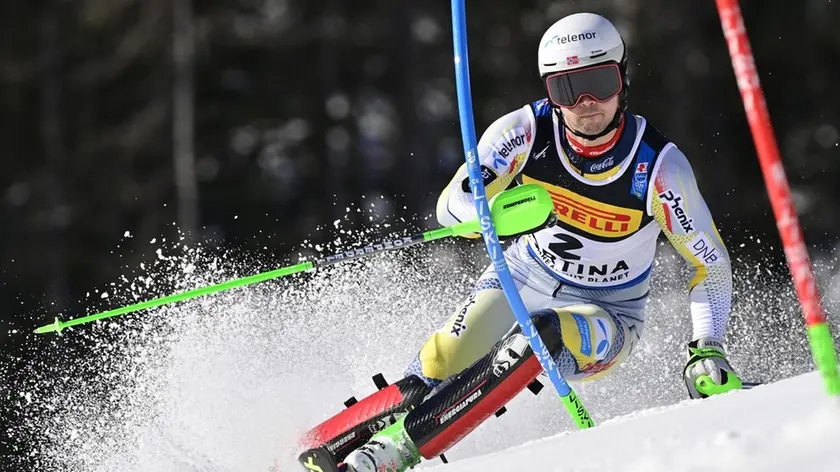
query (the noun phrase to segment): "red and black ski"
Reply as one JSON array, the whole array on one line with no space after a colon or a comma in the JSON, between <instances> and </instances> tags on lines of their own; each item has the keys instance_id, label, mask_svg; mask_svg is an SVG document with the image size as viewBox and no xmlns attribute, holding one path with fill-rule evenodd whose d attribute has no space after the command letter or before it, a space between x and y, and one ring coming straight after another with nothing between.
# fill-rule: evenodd
<instances>
[{"instance_id":1,"label":"red and black ski","mask_svg":"<svg viewBox=\"0 0 840 472\"><path fill-rule=\"evenodd\" d=\"M318 425L304 435L299 442L302 447L314 451L323 450L315 456L323 457L323 451L327 451L336 462L340 462L353 450L364 444L377 432L394 423L420 403L429 392L429 387L416 376L409 376L389 386L380 374L373 378L380 390L357 402L353 397L345 403L346 409ZM300 456L302 462L317 459L308 451Z\"/></svg>"}]
</instances>

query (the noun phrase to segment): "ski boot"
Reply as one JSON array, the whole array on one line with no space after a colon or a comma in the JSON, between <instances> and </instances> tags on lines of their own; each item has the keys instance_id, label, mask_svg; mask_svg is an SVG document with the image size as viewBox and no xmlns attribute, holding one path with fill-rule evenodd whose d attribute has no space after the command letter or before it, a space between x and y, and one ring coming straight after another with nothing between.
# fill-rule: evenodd
<instances>
[{"instance_id":1,"label":"ski boot","mask_svg":"<svg viewBox=\"0 0 840 472\"><path fill-rule=\"evenodd\" d=\"M316 472L403 472L417 465L421 460L421 454L405 430L403 417L396 423L377 433L366 443L359 448L349 453L343 462L339 462L333 454L325 447L321 447L309 450L302 454L299 458L306 470Z\"/></svg>"},{"instance_id":2,"label":"ski boot","mask_svg":"<svg viewBox=\"0 0 840 472\"><path fill-rule=\"evenodd\" d=\"M299 456L300 463L308 470L317 471L319 466L324 472L333 472L341 469L331 469L331 463L340 463L348 453L362 446L376 433L396 423L420 403L430 390L422 380L412 375L389 386L381 374L376 374L373 379L378 391L359 401L352 397L345 402L346 409L333 416L303 435L298 445L308 450Z\"/></svg>"}]
</instances>

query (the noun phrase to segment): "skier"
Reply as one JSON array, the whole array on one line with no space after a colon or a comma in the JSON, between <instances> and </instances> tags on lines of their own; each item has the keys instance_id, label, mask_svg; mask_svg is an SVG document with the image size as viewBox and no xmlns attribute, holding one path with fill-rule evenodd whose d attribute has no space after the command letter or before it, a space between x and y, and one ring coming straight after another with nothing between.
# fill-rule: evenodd
<instances>
[{"instance_id":1,"label":"skier","mask_svg":"<svg viewBox=\"0 0 840 472\"><path fill-rule=\"evenodd\" d=\"M688 286L694 338L688 343L688 359L682 374L691 399L741 388L741 382L727 360L723 340L731 303L732 278L728 254L700 192L686 156L640 116L627 113L628 78L626 46L618 31L606 18L590 13L575 13L556 22L543 34L538 51L539 70L548 96L501 117L485 131L477 147L488 198L516 183L535 183L547 189L555 204L556 223L521 236L504 252L520 294L541 337L567 381L593 380L609 373L629 355L642 332L657 237L661 232L694 269ZM516 322L491 264L477 282L472 292L447 322L428 339L400 382L387 387L380 382L380 390L318 426L305 436L304 444L312 448L299 457L308 470L367 472L399 472L443 453L526 387L533 386L541 368ZM463 165L439 198L436 214L441 224L450 225L476 217L466 169Z\"/></svg>"}]
</instances>

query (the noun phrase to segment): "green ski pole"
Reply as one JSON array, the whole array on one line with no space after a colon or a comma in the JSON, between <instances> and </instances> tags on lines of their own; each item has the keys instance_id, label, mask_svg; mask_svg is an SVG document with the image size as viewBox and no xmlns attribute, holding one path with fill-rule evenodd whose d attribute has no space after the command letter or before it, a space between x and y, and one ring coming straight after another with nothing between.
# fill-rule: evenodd
<instances>
[{"instance_id":1,"label":"green ski pole","mask_svg":"<svg viewBox=\"0 0 840 472\"><path fill-rule=\"evenodd\" d=\"M403 248L453 236L461 236L480 232L481 228L478 219L402 238L385 240L362 247L340 252L318 260L305 262L263 273L171 295L96 314L65 321L55 318L54 322L37 328L34 332L39 334L53 332L60 334L66 328L190 299L315 269L394 249ZM546 190L533 184L516 187L501 193L491 203L491 212L496 223L497 232L501 236L511 236L528 231L546 223L553 212L553 204Z\"/></svg>"}]
</instances>

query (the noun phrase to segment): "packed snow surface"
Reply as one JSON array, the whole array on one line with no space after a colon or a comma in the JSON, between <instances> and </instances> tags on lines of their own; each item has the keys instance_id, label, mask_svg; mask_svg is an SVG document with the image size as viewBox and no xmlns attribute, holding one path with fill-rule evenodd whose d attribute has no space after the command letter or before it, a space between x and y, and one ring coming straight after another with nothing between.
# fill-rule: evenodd
<instances>
[{"instance_id":1,"label":"packed snow surface","mask_svg":"<svg viewBox=\"0 0 840 472\"><path fill-rule=\"evenodd\" d=\"M645 410L612 419L590 430L563 433L497 452L467 459L431 469L436 471L457 472L513 471L572 472L618 471L625 472L724 472L787 472L791 471L840 472L840 399L826 396L819 374L813 373L746 390L697 401L685 401L676 405Z\"/></svg>"}]
</instances>

